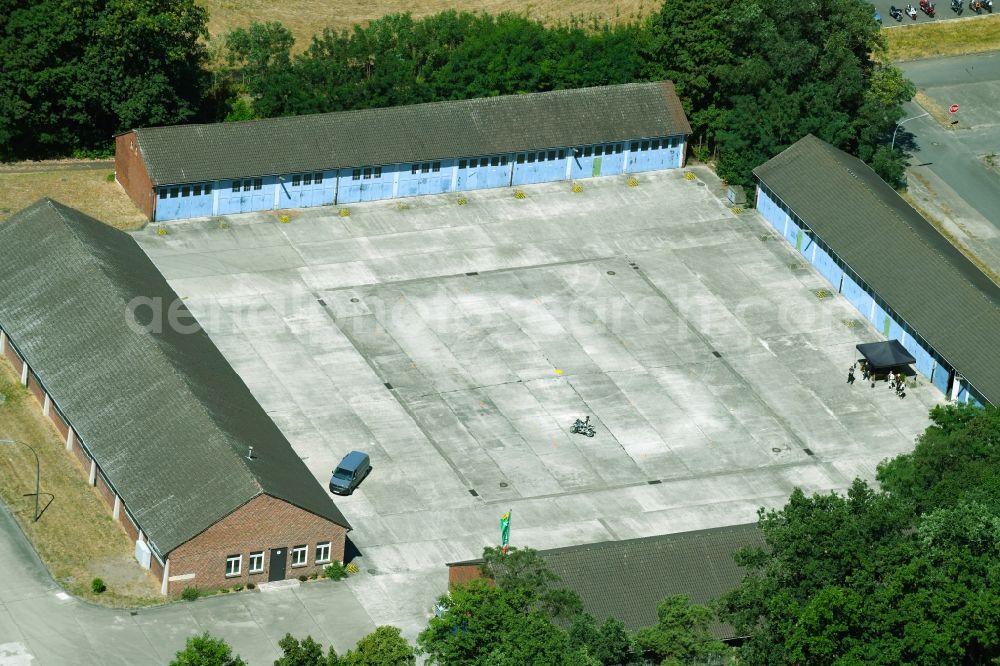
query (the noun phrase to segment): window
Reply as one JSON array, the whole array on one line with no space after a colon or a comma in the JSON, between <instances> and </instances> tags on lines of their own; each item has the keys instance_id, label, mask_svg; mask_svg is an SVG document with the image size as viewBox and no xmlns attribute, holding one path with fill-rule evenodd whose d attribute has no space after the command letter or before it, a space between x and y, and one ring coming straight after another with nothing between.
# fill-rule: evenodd
<instances>
[{"instance_id":1,"label":"window","mask_svg":"<svg viewBox=\"0 0 1000 666\"><path fill-rule=\"evenodd\" d=\"M170 198L177 198L179 193L179 188L175 187L170 189Z\"/></svg>"},{"instance_id":2,"label":"window","mask_svg":"<svg viewBox=\"0 0 1000 666\"><path fill-rule=\"evenodd\" d=\"M478 166L478 159L474 158L473 158L469 160L469 168L477 168Z\"/></svg>"},{"instance_id":3,"label":"window","mask_svg":"<svg viewBox=\"0 0 1000 666\"><path fill-rule=\"evenodd\" d=\"M240 187L241 185L239 180L236 180L232 181L232 192L238 192L240 191Z\"/></svg>"},{"instance_id":4,"label":"window","mask_svg":"<svg viewBox=\"0 0 1000 666\"><path fill-rule=\"evenodd\" d=\"M468 160L459 160L459 168L462 169L466 169L468 165Z\"/></svg>"},{"instance_id":5,"label":"window","mask_svg":"<svg viewBox=\"0 0 1000 666\"><path fill-rule=\"evenodd\" d=\"M615 153L620 155L623 151L623 144L619 143L620 144L615 144Z\"/></svg>"},{"instance_id":6,"label":"window","mask_svg":"<svg viewBox=\"0 0 1000 666\"><path fill-rule=\"evenodd\" d=\"M649 141L644 139L641 143L641 151L647 151L649 148Z\"/></svg>"},{"instance_id":7,"label":"window","mask_svg":"<svg viewBox=\"0 0 1000 666\"><path fill-rule=\"evenodd\" d=\"M631 142L630 143L630 149L629 147L630 152L637 152L639 149L639 143L635 141Z\"/></svg>"},{"instance_id":8,"label":"window","mask_svg":"<svg viewBox=\"0 0 1000 666\"><path fill-rule=\"evenodd\" d=\"M361 169L355 168L352 172L352 180L360 180L361 176Z\"/></svg>"},{"instance_id":9,"label":"window","mask_svg":"<svg viewBox=\"0 0 1000 666\"><path fill-rule=\"evenodd\" d=\"M418 173L418 168L420 167L416 164L413 164L411 168L411 174L415 175L416 174Z\"/></svg>"},{"instance_id":10,"label":"window","mask_svg":"<svg viewBox=\"0 0 1000 666\"><path fill-rule=\"evenodd\" d=\"M292 186L295 187L299 186L301 182L301 177L298 175L293 175L292 178Z\"/></svg>"},{"instance_id":11,"label":"window","mask_svg":"<svg viewBox=\"0 0 1000 666\"><path fill-rule=\"evenodd\" d=\"M363 179L371 179L372 175L372 168L370 167L364 167L363 170Z\"/></svg>"},{"instance_id":12,"label":"window","mask_svg":"<svg viewBox=\"0 0 1000 666\"><path fill-rule=\"evenodd\" d=\"M196 196L200 196L202 193L202 188L201 184L197 184L193 186L193 195Z\"/></svg>"},{"instance_id":13,"label":"window","mask_svg":"<svg viewBox=\"0 0 1000 666\"><path fill-rule=\"evenodd\" d=\"M653 139L651 143L651 149L654 150L658 150L660 147L660 140L658 139Z\"/></svg>"},{"instance_id":14,"label":"window","mask_svg":"<svg viewBox=\"0 0 1000 666\"><path fill-rule=\"evenodd\" d=\"M558 152L558 159L562 160L565 159L565 149L560 149Z\"/></svg>"},{"instance_id":15,"label":"window","mask_svg":"<svg viewBox=\"0 0 1000 666\"><path fill-rule=\"evenodd\" d=\"M441 171L441 162L438 161L433 163L432 171L436 173Z\"/></svg>"},{"instance_id":16,"label":"window","mask_svg":"<svg viewBox=\"0 0 1000 666\"><path fill-rule=\"evenodd\" d=\"M594 147L594 156L598 157L602 156L603 152L603 146L599 145Z\"/></svg>"},{"instance_id":17,"label":"window","mask_svg":"<svg viewBox=\"0 0 1000 666\"><path fill-rule=\"evenodd\" d=\"M308 553L308 548L304 545L293 547L292 552L292 560L291 567L299 567L307 565Z\"/></svg>"},{"instance_id":18,"label":"window","mask_svg":"<svg viewBox=\"0 0 1000 666\"><path fill-rule=\"evenodd\" d=\"M429 173L430 169L430 163L422 163L421 166L421 173Z\"/></svg>"},{"instance_id":19,"label":"window","mask_svg":"<svg viewBox=\"0 0 1000 666\"><path fill-rule=\"evenodd\" d=\"M323 182L323 174L321 173L316 173L314 176L314 184L322 184Z\"/></svg>"},{"instance_id":20,"label":"window","mask_svg":"<svg viewBox=\"0 0 1000 666\"><path fill-rule=\"evenodd\" d=\"M523 154L518 154L516 157L516 162L517 164L521 164L525 163L525 154L521 153Z\"/></svg>"},{"instance_id":21,"label":"window","mask_svg":"<svg viewBox=\"0 0 1000 666\"><path fill-rule=\"evenodd\" d=\"M584 146L583 156L586 157L591 157L593 154L593 150L592 146L586 146L585 148Z\"/></svg>"},{"instance_id":22,"label":"window","mask_svg":"<svg viewBox=\"0 0 1000 666\"><path fill-rule=\"evenodd\" d=\"M253 189L256 190L261 190L262 188L262 179L258 178L253 180Z\"/></svg>"},{"instance_id":23,"label":"window","mask_svg":"<svg viewBox=\"0 0 1000 666\"><path fill-rule=\"evenodd\" d=\"M212 193L212 184L210 183L206 183L204 187L204 195L208 195Z\"/></svg>"},{"instance_id":24,"label":"window","mask_svg":"<svg viewBox=\"0 0 1000 666\"><path fill-rule=\"evenodd\" d=\"M159 191L159 198L162 199L166 199L167 197L168 192L166 188L161 188Z\"/></svg>"},{"instance_id":25,"label":"window","mask_svg":"<svg viewBox=\"0 0 1000 666\"><path fill-rule=\"evenodd\" d=\"M190 191L191 191L189 186L182 186L181 191L181 196L186 197L190 196Z\"/></svg>"},{"instance_id":26,"label":"window","mask_svg":"<svg viewBox=\"0 0 1000 666\"><path fill-rule=\"evenodd\" d=\"M529 163L534 163L536 160L536 154L534 153L529 153L527 157L528 164Z\"/></svg>"},{"instance_id":27,"label":"window","mask_svg":"<svg viewBox=\"0 0 1000 666\"><path fill-rule=\"evenodd\" d=\"M242 188L244 192L246 192L250 191L252 183L250 179L243 180L242 186Z\"/></svg>"},{"instance_id":28,"label":"window","mask_svg":"<svg viewBox=\"0 0 1000 666\"><path fill-rule=\"evenodd\" d=\"M226 566L225 573L226 577L231 577L240 575L241 571L241 565L242 555L231 555L226 558Z\"/></svg>"},{"instance_id":29,"label":"window","mask_svg":"<svg viewBox=\"0 0 1000 666\"><path fill-rule=\"evenodd\" d=\"M311 185L312 183L312 174L304 174L302 178L302 181L303 185Z\"/></svg>"},{"instance_id":30,"label":"window","mask_svg":"<svg viewBox=\"0 0 1000 666\"><path fill-rule=\"evenodd\" d=\"M263 572L264 568L264 552L262 551L250 553L249 560L249 573L253 574Z\"/></svg>"},{"instance_id":31,"label":"window","mask_svg":"<svg viewBox=\"0 0 1000 666\"><path fill-rule=\"evenodd\" d=\"M377 178L381 178L382 176L382 167L379 166L374 168L374 177Z\"/></svg>"},{"instance_id":32,"label":"window","mask_svg":"<svg viewBox=\"0 0 1000 666\"><path fill-rule=\"evenodd\" d=\"M546 158L546 153L543 151L538 153L538 161L544 161Z\"/></svg>"},{"instance_id":33,"label":"window","mask_svg":"<svg viewBox=\"0 0 1000 666\"><path fill-rule=\"evenodd\" d=\"M508 156L504 155L500 157L500 160L501 166L506 166L508 163Z\"/></svg>"},{"instance_id":34,"label":"window","mask_svg":"<svg viewBox=\"0 0 1000 666\"><path fill-rule=\"evenodd\" d=\"M494 167L499 166L499 158L498 156L494 156L490 158L490 165Z\"/></svg>"},{"instance_id":35,"label":"window","mask_svg":"<svg viewBox=\"0 0 1000 666\"><path fill-rule=\"evenodd\" d=\"M317 544L316 550L315 563L319 564L322 563L326 563L330 561L330 555L331 545L330 541L325 543Z\"/></svg>"}]
</instances>

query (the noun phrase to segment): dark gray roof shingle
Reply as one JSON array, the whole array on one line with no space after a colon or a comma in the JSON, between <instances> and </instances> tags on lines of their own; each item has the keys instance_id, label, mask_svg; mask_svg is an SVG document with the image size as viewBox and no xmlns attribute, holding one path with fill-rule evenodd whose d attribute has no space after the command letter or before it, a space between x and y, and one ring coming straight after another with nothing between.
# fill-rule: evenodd
<instances>
[{"instance_id":1,"label":"dark gray roof shingle","mask_svg":"<svg viewBox=\"0 0 1000 666\"><path fill-rule=\"evenodd\" d=\"M130 236L46 198L0 223L0 326L8 333L161 555L168 553L259 494L269 494L348 528L349 524L202 329L184 334L165 324L162 333L142 334L128 313L136 298L159 304L162 312L176 302L183 322L193 322L180 299ZM244 459L248 444L254 446L255 462ZM149 307L138 311L148 317Z\"/></svg>"},{"instance_id":2,"label":"dark gray roof shingle","mask_svg":"<svg viewBox=\"0 0 1000 666\"><path fill-rule=\"evenodd\" d=\"M990 403L1000 406L1000 355L996 350L1000 321L1000 288L972 263L863 162L809 134L777 156L753 170L756 176L859 276Z\"/></svg>"},{"instance_id":3,"label":"dark gray roof shingle","mask_svg":"<svg viewBox=\"0 0 1000 666\"><path fill-rule=\"evenodd\" d=\"M755 523L627 540L606 542L539 551L547 565L561 580L556 586L572 590L579 594L585 610L600 623L607 617L618 618L630 631L657 624L656 605L666 597L684 594L692 603L705 604L735 589L743 579L744 571L733 561L733 554L743 547L764 547L763 534ZM710 633L722 640L735 638L735 632L729 624L713 621L709 626ZM457 564L480 563L481 559L473 561Z\"/></svg>"},{"instance_id":4,"label":"dark gray roof shingle","mask_svg":"<svg viewBox=\"0 0 1000 666\"><path fill-rule=\"evenodd\" d=\"M691 129L671 82L663 81L535 93L229 123L146 128L134 130L152 182L157 185L270 175L369 165L384 165L503 153L691 133Z\"/></svg>"}]
</instances>

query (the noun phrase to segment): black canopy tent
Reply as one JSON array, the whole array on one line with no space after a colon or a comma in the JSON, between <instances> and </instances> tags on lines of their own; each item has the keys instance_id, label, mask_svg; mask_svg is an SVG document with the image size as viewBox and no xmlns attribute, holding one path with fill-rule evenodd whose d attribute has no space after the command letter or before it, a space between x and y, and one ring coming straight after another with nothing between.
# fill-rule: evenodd
<instances>
[{"instance_id":1,"label":"black canopy tent","mask_svg":"<svg viewBox=\"0 0 1000 666\"><path fill-rule=\"evenodd\" d=\"M882 342L866 343L856 345L856 349L862 354L871 369L876 371L910 365L917 361L896 339Z\"/></svg>"}]
</instances>

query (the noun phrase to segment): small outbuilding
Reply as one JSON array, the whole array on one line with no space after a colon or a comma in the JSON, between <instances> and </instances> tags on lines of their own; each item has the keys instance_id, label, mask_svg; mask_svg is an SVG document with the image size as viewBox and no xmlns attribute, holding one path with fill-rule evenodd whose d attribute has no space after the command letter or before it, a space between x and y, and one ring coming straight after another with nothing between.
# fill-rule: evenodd
<instances>
[{"instance_id":1,"label":"small outbuilding","mask_svg":"<svg viewBox=\"0 0 1000 666\"><path fill-rule=\"evenodd\" d=\"M856 348L863 357L870 368L876 371L891 370L908 367L917 361L896 339L878 342L858 344Z\"/></svg>"}]
</instances>

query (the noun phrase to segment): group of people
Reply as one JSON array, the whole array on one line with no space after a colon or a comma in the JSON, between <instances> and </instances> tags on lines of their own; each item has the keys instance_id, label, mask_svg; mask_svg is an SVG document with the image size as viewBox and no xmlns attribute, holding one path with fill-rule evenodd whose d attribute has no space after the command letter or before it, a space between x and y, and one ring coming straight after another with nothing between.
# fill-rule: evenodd
<instances>
[{"instance_id":1,"label":"group of people","mask_svg":"<svg viewBox=\"0 0 1000 666\"><path fill-rule=\"evenodd\" d=\"M860 360L850 366L848 372L847 383L853 385L856 380L856 371L859 365L863 380L870 383L871 387L874 388L877 380L873 370L865 360ZM906 380L906 376L903 372L895 373L891 369L886 376L887 384L895 390L896 395L900 398L905 398Z\"/></svg>"}]
</instances>

